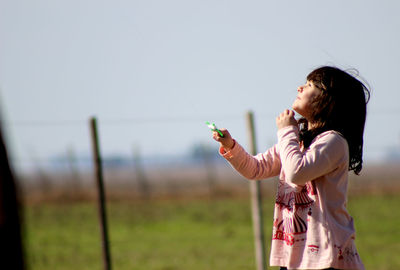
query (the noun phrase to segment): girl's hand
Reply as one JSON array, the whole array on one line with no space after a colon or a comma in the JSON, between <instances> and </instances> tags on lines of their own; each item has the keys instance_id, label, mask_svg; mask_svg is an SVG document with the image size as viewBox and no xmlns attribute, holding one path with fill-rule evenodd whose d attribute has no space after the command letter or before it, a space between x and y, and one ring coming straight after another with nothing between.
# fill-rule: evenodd
<instances>
[{"instance_id":1,"label":"girl's hand","mask_svg":"<svg viewBox=\"0 0 400 270\"><path fill-rule=\"evenodd\" d=\"M288 109L283 112L276 118L276 122L278 129L279 130L283 128L291 125L296 126L298 126L298 124L295 118L294 117L295 113L291 110L288 110Z\"/></svg>"},{"instance_id":2,"label":"girl's hand","mask_svg":"<svg viewBox=\"0 0 400 270\"><path fill-rule=\"evenodd\" d=\"M220 143L221 147L222 147L227 151L231 150L233 147L235 143L227 129L222 129L224 128L220 129L220 130L224 136L225 137L220 137L218 133L219 132L213 132L213 139Z\"/></svg>"}]
</instances>

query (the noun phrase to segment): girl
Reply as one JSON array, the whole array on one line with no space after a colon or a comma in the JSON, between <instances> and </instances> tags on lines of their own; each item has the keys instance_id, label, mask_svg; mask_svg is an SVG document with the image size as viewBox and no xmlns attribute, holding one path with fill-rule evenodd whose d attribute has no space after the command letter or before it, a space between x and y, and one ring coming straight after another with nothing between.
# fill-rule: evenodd
<instances>
[{"instance_id":1,"label":"girl","mask_svg":"<svg viewBox=\"0 0 400 270\"><path fill-rule=\"evenodd\" d=\"M354 77L338 68L325 66L312 71L307 77L307 83L297 88L298 94L291 108L303 117L298 122L294 117L294 112L287 109L276 118L278 143L264 153L252 157L234 140L226 129L221 130L224 136L220 137L217 132L213 132L213 138L220 143L220 153L240 174L249 179L263 179L279 175L279 181L275 206L270 261L270 266L279 266L283 269L365 269L354 244L355 232L352 218L346 210L348 177L348 171L352 170L355 174L359 174L362 168L363 135L366 116L366 105L369 99L369 91L366 86Z\"/></svg>"}]
</instances>

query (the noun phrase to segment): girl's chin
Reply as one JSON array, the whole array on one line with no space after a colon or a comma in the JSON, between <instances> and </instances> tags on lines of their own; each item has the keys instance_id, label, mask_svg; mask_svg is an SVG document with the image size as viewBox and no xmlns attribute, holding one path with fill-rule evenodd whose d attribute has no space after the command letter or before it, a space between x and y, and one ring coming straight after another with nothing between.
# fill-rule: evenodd
<instances>
[{"instance_id":1,"label":"girl's chin","mask_svg":"<svg viewBox=\"0 0 400 270\"><path fill-rule=\"evenodd\" d=\"M292 110L299 114L301 114L298 110L297 105L296 107L293 103L292 108Z\"/></svg>"},{"instance_id":2,"label":"girl's chin","mask_svg":"<svg viewBox=\"0 0 400 270\"><path fill-rule=\"evenodd\" d=\"M294 106L292 107L293 111L294 111L302 117L304 117L303 113Z\"/></svg>"}]
</instances>

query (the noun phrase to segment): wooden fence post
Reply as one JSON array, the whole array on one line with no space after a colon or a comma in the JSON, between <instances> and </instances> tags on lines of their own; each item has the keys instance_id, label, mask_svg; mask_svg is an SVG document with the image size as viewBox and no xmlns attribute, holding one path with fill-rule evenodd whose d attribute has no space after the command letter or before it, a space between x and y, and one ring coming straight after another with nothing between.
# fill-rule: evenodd
<instances>
[{"instance_id":1,"label":"wooden fence post","mask_svg":"<svg viewBox=\"0 0 400 270\"><path fill-rule=\"evenodd\" d=\"M265 246L263 225L262 212L261 194L260 185L260 181L255 180L250 181L251 202L252 214L253 226L255 245L256 264L257 270L266 270L266 261ZM249 110L246 114L246 119L248 132L249 142L250 154L255 155L257 154L255 134L255 130L253 113Z\"/></svg>"},{"instance_id":2,"label":"wooden fence post","mask_svg":"<svg viewBox=\"0 0 400 270\"><path fill-rule=\"evenodd\" d=\"M16 183L9 163L7 151L1 128L0 126L0 240L0 269L5 269L22 270L26 268L24 258L24 254L22 236L21 230L22 230L20 211L20 203L18 199L18 193Z\"/></svg>"},{"instance_id":3,"label":"wooden fence post","mask_svg":"<svg viewBox=\"0 0 400 270\"><path fill-rule=\"evenodd\" d=\"M98 132L97 127L97 121L95 117L91 117L90 122L91 134L92 142L93 158L96 177L97 181L98 195L98 208L99 212L100 224L102 243L103 261L103 265L105 270L111 270L111 259L109 245L108 234L106 213L105 198L105 193L103 179L102 163L101 158L99 140Z\"/></svg>"},{"instance_id":4,"label":"wooden fence post","mask_svg":"<svg viewBox=\"0 0 400 270\"><path fill-rule=\"evenodd\" d=\"M133 151L134 166L136 173L138 185L138 189L140 193L140 197L146 200L149 200L151 195L151 187L145 172L144 166L143 166L141 153L138 146Z\"/></svg>"}]
</instances>

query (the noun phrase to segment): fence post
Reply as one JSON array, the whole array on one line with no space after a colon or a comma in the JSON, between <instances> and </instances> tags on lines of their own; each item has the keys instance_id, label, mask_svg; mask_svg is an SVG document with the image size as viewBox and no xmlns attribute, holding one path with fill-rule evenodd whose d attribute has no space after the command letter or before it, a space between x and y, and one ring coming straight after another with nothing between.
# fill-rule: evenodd
<instances>
[{"instance_id":1,"label":"fence post","mask_svg":"<svg viewBox=\"0 0 400 270\"><path fill-rule=\"evenodd\" d=\"M24 258L23 239L21 231L22 231L20 202L19 200L17 184L15 179L9 162L5 141L4 142L1 126L0 128L0 240L0 269L6 269L21 270L26 269Z\"/></svg>"},{"instance_id":2,"label":"fence post","mask_svg":"<svg viewBox=\"0 0 400 270\"><path fill-rule=\"evenodd\" d=\"M106 214L105 197L103 178L102 164L100 150L99 140L97 126L97 121L95 117L90 118L91 137L92 141L93 158L97 182L98 194L98 208L99 212L100 224L102 243L103 261L103 265L105 270L111 270L111 258L110 254L109 245Z\"/></svg>"},{"instance_id":3,"label":"fence post","mask_svg":"<svg viewBox=\"0 0 400 270\"><path fill-rule=\"evenodd\" d=\"M134 168L135 168L137 178L139 194L143 199L148 200L150 199L151 192L151 188L145 172L144 166L143 166L141 153L139 149L139 147L135 147L133 151Z\"/></svg>"},{"instance_id":4,"label":"fence post","mask_svg":"<svg viewBox=\"0 0 400 270\"><path fill-rule=\"evenodd\" d=\"M260 181L250 181L251 202L252 214L254 236L255 246L256 264L257 270L266 270L266 261L265 246L263 226L262 211L261 194L260 185ZM248 132L249 142L250 154L255 155L257 154L255 134L254 117L252 112L248 111L246 114L246 119Z\"/></svg>"}]
</instances>

